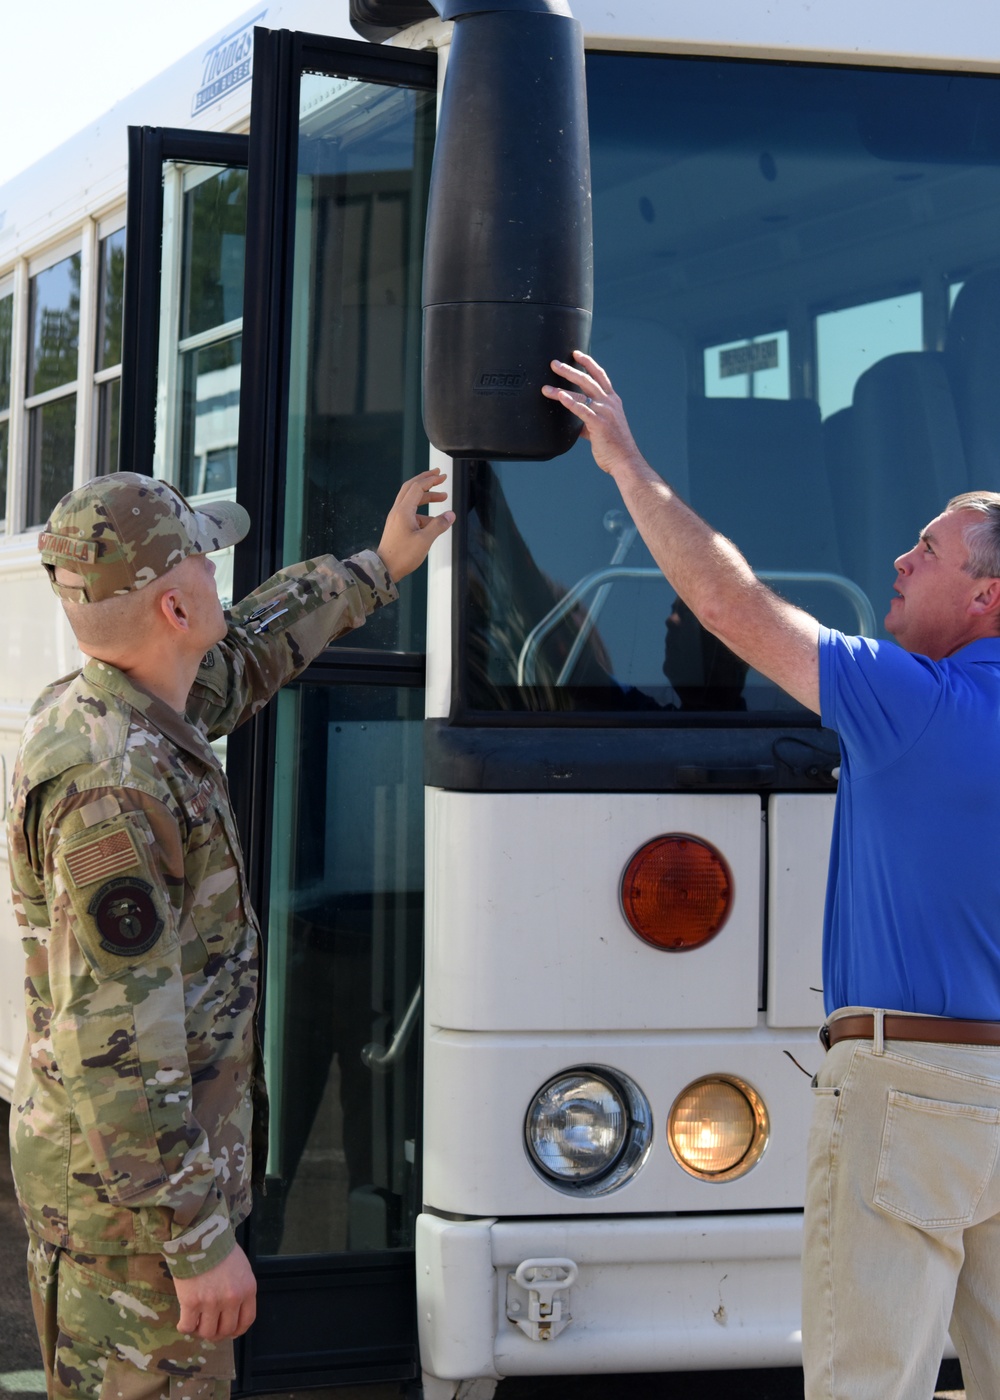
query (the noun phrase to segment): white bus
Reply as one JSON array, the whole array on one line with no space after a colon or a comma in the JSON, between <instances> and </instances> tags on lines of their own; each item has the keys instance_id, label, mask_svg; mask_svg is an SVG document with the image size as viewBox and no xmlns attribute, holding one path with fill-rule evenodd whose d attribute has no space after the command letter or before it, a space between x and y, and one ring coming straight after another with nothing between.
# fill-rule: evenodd
<instances>
[{"instance_id":1,"label":"white bus","mask_svg":"<svg viewBox=\"0 0 1000 1400\"><path fill-rule=\"evenodd\" d=\"M503 1376L797 1365L805 1141L822 1014L821 918L839 749L815 718L705 635L660 574L583 443L552 460L459 459L448 469L457 524L397 605L327 652L228 746L228 769L268 945L264 1032L273 1113L267 1189L246 1229L262 1292L259 1320L240 1350L241 1391L395 1379L432 1399L487 1394ZM742 4L742 0L571 0L586 46L594 252L593 351L613 375L645 454L778 588L841 630L879 635L897 556L953 493L1000 483L1000 11L973 0ZM38 689L78 660L36 557L36 532L70 485L118 466L167 476L196 501L236 492L256 522L231 565L236 594L287 561L369 545L400 480L440 458L421 421L420 284L436 113L454 28L421 0L354 0L361 40L343 0L266 0L0 192L1 747L6 789L21 724ZM0 1091L10 1097L22 1036L20 948L5 887L0 945Z\"/></svg>"}]
</instances>

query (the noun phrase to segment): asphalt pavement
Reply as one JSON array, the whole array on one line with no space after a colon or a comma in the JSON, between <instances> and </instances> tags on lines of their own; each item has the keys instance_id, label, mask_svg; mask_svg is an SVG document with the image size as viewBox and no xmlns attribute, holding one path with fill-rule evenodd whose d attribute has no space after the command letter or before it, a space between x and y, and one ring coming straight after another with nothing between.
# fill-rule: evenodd
<instances>
[{"instance_id":1,"label":"asphalt pavement","mask_svg":"<svg viewBox=\"0 0 1000 1400\"><path fill-rule=\"evenodd\" d=\"M666 1375L592 1375L575 1377L510 1379L499 1383L495 1400L657 1400L803 1400L802 1371L781 1369L768 1371L697 1373ZM25 1274L25 1233L14 1197L7 1144L8 1105L0 1099L0 1400L35 1400L45 1394L44 1374L40 1366ZM401 1390L396 1384L328 1389L256 1398L259 1400L400 1400ZM936 1400L965 1400L957 1363L944 1364Z\"/></svg>"}]
</instances>

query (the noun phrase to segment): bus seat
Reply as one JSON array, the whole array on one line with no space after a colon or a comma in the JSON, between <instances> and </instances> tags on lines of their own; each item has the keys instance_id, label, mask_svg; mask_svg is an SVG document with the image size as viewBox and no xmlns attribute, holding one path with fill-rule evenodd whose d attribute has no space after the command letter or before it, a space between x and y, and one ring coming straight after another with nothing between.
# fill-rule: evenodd
<instances>
[{"instance_id":1,"label":"bus seat","mask_svg":"<svg viewBox=\"0 0 1000 1400\"><path fill-rule=\"evenodd\" d=\"M591 354L605 368L623 402L635 440L645 456L682 496L688 496L687 387L686 355L681 341L660 322L638 318L597 315L594 319L591 344Z\"/></svg>"},{"instance_id":2,"label":"bus seat","mask_svg":"<svg viewBox=\"0 0 1000 1400\"><path fill-rule=\"evenodd\" d=\"M825 473L819 408L814 401L723 398L692 398L689 402L688 434L692 505L739 546L755 568L841 571L829 484Z\"/></svg>"},{"instance_id":3,"label":"bus seat","mask_svg":"<svg viewBox=\"0 0 1000 1400\"><path fill-rule=\"evenodd\" d=\"M951 314L946 337L945 354L959 425L969 469L967 489L1000 489L1000 269L993 269L970 278L958 292Z\"/></svg>"},{"instance_id":4,"label":"bus seat","mask_svg":"<svg viewBox=\"0 0 1000 1400\"><path fill-rule=\"evenodd\" d=\"M840 465L845 477L837 489L855 502L854 523L858 533L857 580L872 600L878 616L891 591L894 558L912 546L924 525L942 509L948 498L967 487L967 467L943 354L932 352L903 352L884 357L863 373L854 385L850 452Z\"/></svg>"},{"instance_id":5,"label":"bus seat","mask_svg":"<svg viewBox=\"0 0 1000 1400\"><path fill-rule=\"evenodd\" d=\"M855 517L857 504L852 485L852 466L854 458L853 433L853 410L848 407L836 411L823 420L822 429L824 459L833 507L835 526L842 566L845 573L852 577L856 575L860 562L858 534Z\"/></svg>"}]
</instances>

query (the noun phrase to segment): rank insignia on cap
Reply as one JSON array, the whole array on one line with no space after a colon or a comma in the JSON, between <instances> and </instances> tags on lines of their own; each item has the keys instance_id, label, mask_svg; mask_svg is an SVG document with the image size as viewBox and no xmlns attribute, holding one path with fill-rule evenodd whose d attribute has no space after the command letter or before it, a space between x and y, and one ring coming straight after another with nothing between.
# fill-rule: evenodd
<instances>
[{"instance_id":1,"label":"rank insignia on cap","mask_svg":"<svg viewBox=\"0 0 1000 1400\"><path fill-rule=\"evenodd\" d=\"M101 936L101 946L107 951L123 957L139 956L155 945L165 926L153 898L153 888L148 882L132 877L119 877L106 882L91 900L88 909Z\"/></svg>"},{"instance_id":2,"label":"rank insignia on cap","mask_svg":"<svg viewBox=\"0 0 1000 1400\"><path fill-rule=\"evenodd\" d=\"M71 878L79 888L139 866L139 858L130 831L121 827L111 832L78 846L66 853L65 862Z\"/></svg>"}]
</instances>

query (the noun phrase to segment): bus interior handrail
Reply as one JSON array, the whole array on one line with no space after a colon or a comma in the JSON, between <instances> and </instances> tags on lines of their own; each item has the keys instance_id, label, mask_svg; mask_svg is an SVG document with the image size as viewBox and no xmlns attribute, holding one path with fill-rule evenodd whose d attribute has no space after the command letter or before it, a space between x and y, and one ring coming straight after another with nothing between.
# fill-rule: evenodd
<instances>
[{"instance_id":1,"label":"bus interior handrail","mask_svg":"<svg viewBox=\"0 0 1000 1400\"><path fill-rule=\"evenodd\" d=\"M608 586L621 579L664 579L662 572L657 567L609 565L582 577L543 617L528 633L518 658L517 685L532 685L536 683L536 662L538 653L544 640L591 590ZM876 627L874 611L866 593L854 581L836 573L821 571L757 570L757 577L768 583L803 582L828 584L845 594L854 607L860 635L874 636ZM565 684L583 645L578 635L557 679L557 684ZM592 612L584 621L580 635L585 637L584 628L589 632L596 620Z\"/></svg>"},{"instance_id":2,"label":"bus interior handrail","mask_svg":"<svg viewBox=\"0 0 1000 1400\"><path fill-rule=\"evenodd\" d=\"M387 1075L405 1051L418 1021L422 997L422 985L418 984L399 1024L388 1048L379 1043L367 1043L361 1051L361 1059L363 1064L375 1074Z\"/></svg>"}]
</instances>

